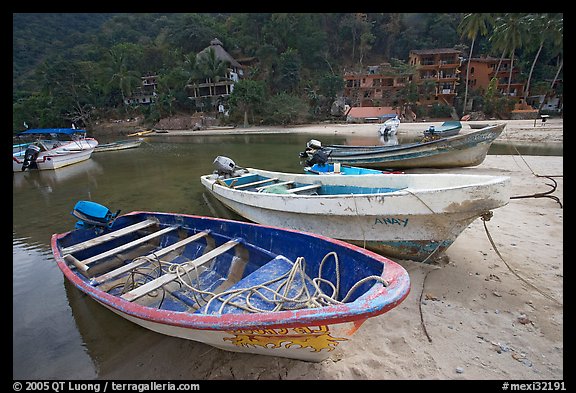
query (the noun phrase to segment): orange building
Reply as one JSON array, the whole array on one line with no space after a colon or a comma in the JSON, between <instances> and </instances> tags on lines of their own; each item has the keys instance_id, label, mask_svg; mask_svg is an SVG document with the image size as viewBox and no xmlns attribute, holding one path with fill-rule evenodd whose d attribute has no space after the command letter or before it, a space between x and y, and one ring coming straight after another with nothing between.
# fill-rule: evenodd
<instances>
[{"instance_id":1,"label":"orange building","mask_svg":"<svg viewBox=\"0 0 576 393\"><path fill-rule=\"evenodd\" d=\"M497 89L499 93L513 97L517 97L520 101L524 94L524 83L518 81L519 70L515 67L512 71L512 75L510 87L510 92L508 95L508 82L510 74L511 59L502 59L502 61L497 76L495 72L501 59L484 55L479 57L470 59L470 74L468 78L468 85L469 89L477 90L483 94L485 93L492 78L497 77L498 82ZM462 68L462 82L466 84L467 61L464 61Z\"/></svg>"},{"instance_id":2,"label":"orange building","mask_svg":"<svg viewBox=\"0 0 576 393\"><path fill-rule=\"evenodd\" d=\"M440 49L413 50L409 52L409 64L417 69L413 80L418 84L420 99L420 104L427 105L435 103L449 105L453 105L459 78L461 62L461 51L449 48L438 48Z\"/></svg>"},{"instance_id":3,"label":"orange building","mask_svg":"<svg viewBox=\"0 0 576 393\"><path fill-rule=\"evenodd\" d=\"M365 70L359 71L348 71L344 73L344 81L345 83L343 96L349 99L351 107L369 107L392 106L397 105L398 95L399 92L411 78L411 75L402 74L399 70L395 69L388 63L384 63L374 66L368 66Z\"/></svg>"}]
</instances>

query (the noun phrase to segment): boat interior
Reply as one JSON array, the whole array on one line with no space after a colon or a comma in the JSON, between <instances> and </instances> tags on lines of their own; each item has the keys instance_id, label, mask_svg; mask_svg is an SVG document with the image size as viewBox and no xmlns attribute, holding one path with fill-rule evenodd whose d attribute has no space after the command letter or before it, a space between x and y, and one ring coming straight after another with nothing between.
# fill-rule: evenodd
<instances>
[{"instance_id":1,"label":"boat interior","mask_svg":"<svg viewBox=\"0 0 576 393\"><path fill-rule=\"evenodd\" d=\"M278 178L273 177L269 178L258 174L250 174L226 179L219 179L220 184L233 189L246 191L282 194L311 195L337 195L360 194L366 194L387 193L400 190L399 188L381 187L366 187L343 185L332 185L316 183L303 183L292 181L283 181Z\"/></svg>"},{"instance_id":2,"label":"boat interior","mask_svg":"<svg viewBox=\"0 0 576 393\"><path fill-rule=\"evenodd\" d=\"M156 216L142 214L122 216L116 220L113 230L98 228L82 228L68 233L58 240L61 254L68 265L84 282L111 295L148 307L173 311L202 314L245 313L318 306L313 295L320 289L339 302L360 278L358 272L347 274L345 279L338 278L345 272L337 274L336 270L349 269L338 265L337 258L318 257L317 250L307 250L307 259L282 254L264 249L255 244L254 239L265 240L262 233L221 234L216 226L197 229L175 218L169 218L161 223ZM276 236L268 242L278 249L285 249L289 240L292 247L310 247L309 242ZM360 275L368 276L382 274L383 264L374 263ZM350 302L374 285L362 284L350 297ZM320 277L320 282L316 282L310 277ZM95 229L103 233L94 237Z\"/></svg>"}]
</instances>

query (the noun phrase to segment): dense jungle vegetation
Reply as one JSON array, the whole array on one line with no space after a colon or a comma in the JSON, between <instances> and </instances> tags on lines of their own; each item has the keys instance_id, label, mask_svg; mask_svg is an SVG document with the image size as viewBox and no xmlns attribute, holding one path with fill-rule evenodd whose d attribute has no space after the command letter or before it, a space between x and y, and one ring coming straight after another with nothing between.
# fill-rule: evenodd
<instances>
[{"instance_id":1,"label":"dense jungle vegetation","mask_svg":"<svg viewBox=\"0 0 576 393\"><path fill-rule=\"evenodd\" d=\"M222 65L196 61L196 54L208 46L212 39L218 38L233 57L258 59L246 72L244 80L238 83L229 101L231 121L241 122L242 113L249 110L253 120L269 124L274 122L293 123L330 119L330 106L342 90L344 71L384 62L407 68L408 52L415 49L458 48L465 58L482 54L513 59L513 67L517 68L531 95L548 93L551 80L562 78L563 46L563 14L551 13L474 14L456 13L165 13L18 13L13 15L13 132L22 131L24 121L31 127L69 127L72 122L85 127L100 119L133 117L141 114L151 125L161 118L180 113L194 113L196 109L186 93L185 86L195 80L220 77ZM127 106L122 98L128 96L141 84L140 77L149 73L158 74L158 99L151 105ZM462 80L455 110L462 114L462 96L474 97L474 89L465 92ZM407 89L406 95L399 98L403 103L411 99Z\"/></svg>"}]
</instances>

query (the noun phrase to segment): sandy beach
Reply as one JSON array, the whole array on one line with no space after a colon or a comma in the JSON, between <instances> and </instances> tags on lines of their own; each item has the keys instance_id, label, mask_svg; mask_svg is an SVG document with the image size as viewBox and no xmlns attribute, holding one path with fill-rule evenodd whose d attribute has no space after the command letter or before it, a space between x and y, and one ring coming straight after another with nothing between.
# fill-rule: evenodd
<instances>
[{"instance_id":1,"label":"sandy beach","mask_svg":"<svg viewBox=\"0 0 576 393\"><path fill-rule=\"evenodd\" d=\"M348 344L334 350L329 359L319 363L313 363L273 357L227 352L205 345L157 335L127 362L126 357L100 374L102 379L201 380L225 379L252 380L445 380L564 380L563 288L563 157L517 155L490 155L477 167L450 169L449 173L472 173L510 176L513 197L507 205L493 211L494 215L489 221L475 220L461 235L441 259L431 264L399 260L411 276L411 292L404 302L389 312L367 321ZM533 144L563 143L563 119L552 119L544 123L539 120L493 121L508 124L499 139ZM285 128L259 127L196 131L170 131L161 135L282 132L338 133L355 138L377 133L375 124L323 124ZM419 133L431 123L401 123L398 133ZM405 172L432 173L449 170L420 169ZM546 195L553 181L558 184L554 192ZM472 131L464 121L462 132Z\"/></svg>"}]
</instances>

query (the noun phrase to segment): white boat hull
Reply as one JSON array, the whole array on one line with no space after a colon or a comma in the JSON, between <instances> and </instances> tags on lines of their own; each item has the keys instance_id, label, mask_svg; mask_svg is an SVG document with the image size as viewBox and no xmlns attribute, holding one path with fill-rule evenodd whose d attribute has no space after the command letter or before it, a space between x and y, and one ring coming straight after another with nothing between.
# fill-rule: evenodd
<instances>
[{"instance_id":1,"label":"white boat hull","mask_svg":"<svg viewBox=\"0 0 576 393\"><path fill-rule=\"evenodd\" d=\"M472 221L509 201L508 177L472 175L437 174L354 175L344 176L286 174L249 169L248 171L271 177L278 177L281 181L294 180L305 183L352 185L367 187L387 187L400 189L396 191L376 194L319 195L270 194L241 191L215 184L211 176L204 176L200 179L204 185L220 202L247 219L254 222L311 232L357 244L392 257L422 261L442 253Z\"/></svg>"},{"instance_id":2,"label":"white boat hull","mask_svg":"<svg viewBox=\"0 0 576 393\"><path fill-rule=\"evenodd\" d=\"M89 159L98 143L95 139L88 138L81 141L75 141L63 144L53 149L40 152L36 160L37 170L52 170L84 161ZM21 172L24 161L24 150L13 153L13 172Z\"/></svg>"},{"instance_id":3,"label":"white boat hull","mask_svg":"<svg viewBox=\"0 0 576 393\"><path fill-rule=\"evenodd\" d=\"M365 320L318 326L308 326L288 328L271 328L248 330L233 330L227 331L189 328L185 326L169 325L135 317L127 314L122 311L99 302L107 308L124 318L143 327L162 334L204 343L228 351L283 357L314 362L319 362L329 357L335 348L348 341Z\"/></svg>"}]
</instances>

